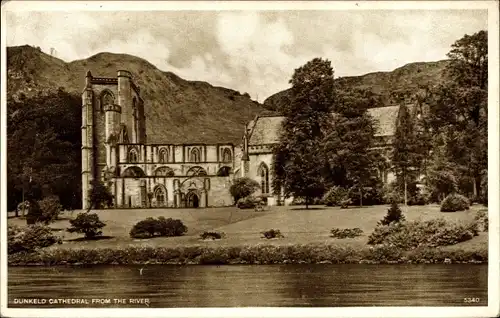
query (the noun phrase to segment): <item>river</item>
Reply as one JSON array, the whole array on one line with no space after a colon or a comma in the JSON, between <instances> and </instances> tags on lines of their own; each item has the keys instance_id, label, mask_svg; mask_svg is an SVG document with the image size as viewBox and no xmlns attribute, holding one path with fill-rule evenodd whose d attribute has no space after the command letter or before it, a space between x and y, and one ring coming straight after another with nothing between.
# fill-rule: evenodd
<instances>
[{"instance_id":1,"label":"river","mask_svg":"<svg viewBox=\"0 0 500 318\"><path fill-rule=\"evenodd\" d=\"M265 307L297 307L392 306L487 306L488 265L437 265L260 265L192 266L150 265L144 266L24 267L9 267L8 272L8 288L9 308L26 308L91 307L95 308L118 307L237 307L242 306Z\"/></svg>"}]
</instances>

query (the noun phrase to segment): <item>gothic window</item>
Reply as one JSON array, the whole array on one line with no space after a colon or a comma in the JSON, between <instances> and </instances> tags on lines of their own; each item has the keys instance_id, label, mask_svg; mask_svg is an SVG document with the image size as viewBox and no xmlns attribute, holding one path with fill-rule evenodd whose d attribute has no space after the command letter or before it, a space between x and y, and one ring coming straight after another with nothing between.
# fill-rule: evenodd
<instances>
[{"instance_id":1,"label":"gothic window","mask_svg":"<svg viewBox=\"0 0 500 318\"><path fill-rule=\"evenodd\" d=\"M134 178L145 177L145 173L144 172L141 168L137 167L127 167L129 168L125 169L122 175L122 177L132 177Z\"/></svg>"},{"instance_id":2,"label":"gothic window","mask_svg":"<svg viewBox=\"0 0 500 318\"><path fill-rule=\"evenodd\" d=\"M269 170L266 164L262 162L259 168L259 173L261 180L261 192L264 194L269 194Z\"/></svg>"},{"instance_id":3,"label":"gothic window","mask_svg":"<svg viewBox=\"0 0 500 318\"><path fill-rule=\"evenodd\" d=\"M154 196L156 200L156 206L165 206L167 201L167 199L166 190L164 186L160 185L156 187L154 191Z\"/></svg>"},{"instance_id":4,"label":"gothic window","mask_svg":"<svg viewBox=\"0 0 500 318\"><path fill-rule=\"evenodd\" d=\"M190 152L190 158L191 162L200 162L201 158L199 149L197 148L192 148Z\"/></svg>"},{"instance_id":5,"label":"gothic window","mask_svg":"<svg viewBox=\"0 0 500 318\"><path fill-rule=\"evenodd\" d=\"M231 168L226 166L222 166L224 167L221 167L217 173L217 176L229 176L231 171Z\"/></svg>"},{"instance_id":6,"label":"gothic window","mask_svg":"<svg viewBox=\"0 0 500 318\"><path fill-rule=\"evenodd\" d=\"M224 162L230 162L232 161L232 157L231 150L229 148L225 148L223 151L222 160Z\"/></svg>"},{"instance_id":7,"label":"gothic window","mask_svg":"<svg viewBox=\"0 0 500 318\"><path fill-rule=\"evenodd\" d=\"M129 152L128 158L128 162L133 163L139 162L138 161L138 155L136 149L131 149Z\"/></svg>"},{"instance_id":8,"label":"gothic window","mask_svg":"<svg viewBox=\"0 0 500 318\"><path fill-rule=\"evenodd\" d=\"M111 92L107 91L105 91L102 93L101 100L101 105L104 106L109 105L113 105L114 103L114 98Z\"/></svg>"},{"instance_id":9,"label":"gothic window","mask_svg":"<svg viewBox=\"0 0 500 318\"><path fill-rule=\"evenodd\" d=\"M162 148L161 150L160 148L159 155L159 161L160 163L164 163L168 162L168 150L166 148Z\"/></svg>"},{"instance_id":10,"label":"gothic window","mask_svg":"<svg viewBox=\"0 0 500 318\"><path fill-rule=\"evenodd\" d=\"M172 177L174 176L174 172L171 168L167 167L159 167L159 168L155 170L155 176L159 176Z\"/></svg>"},{"instance_id":11,"label":"gothic window","mask_svg":"<svg viewBox=\"0 0 500 318\"><path fill-rule=\"evenodd\" d=\"M187 176L207 176L207 172L201 167L197 166L189 169L187 173Z\"/></svg>"}]
</instances>

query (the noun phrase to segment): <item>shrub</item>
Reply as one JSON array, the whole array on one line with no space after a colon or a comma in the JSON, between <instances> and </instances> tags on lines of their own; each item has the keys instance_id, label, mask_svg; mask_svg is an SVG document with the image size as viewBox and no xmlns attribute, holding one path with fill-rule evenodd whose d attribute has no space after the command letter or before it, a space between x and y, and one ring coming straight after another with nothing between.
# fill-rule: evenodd
<instances>
[{"instance_id":1,"label":"shrub","mask_svg":"<svg viewBox=\"0 0 500 318\"><path fill-rule=\"evenodd\" d=\"M136 223L130 231L129 234L132 238L145 238L157 236L165 236L169 237L174 236L180 236L187 232L187 227L183 224L181 220L169 218L167 219L162 216L156 219L149 217Z\"/></svg>"},{"instance_id":2,"label":"shrub","mask_svg":"<svg viewBox=\"0 0 500 318\"><path fill-rule=\"evenodd\" d=\"M339 206L346 205L347 202L350 201L349 196L349 190L339 186L334 186L328 190L325 194L323 198L323 203L328 206Z\"/></svg>"},{"instance_id":3,"label":"shrub","mask_svg":"<svg viewBox=\"0 0 500 318\"><path fill-rule=\"evenodd\" d=\"M47 247L57 243L62 243L59 237L55 236L48 226L35 224L37 225L30 225L23 228L20 228L16 226L8 225L8 253L10 254L22 252L32 252L39 248Z\"/></svg>"},{"instance_id":4,"label":"shrub","mask_svg":"<svg viewBox=\"0 0 500 318\"><path fill-rule=\"evenodd\" d=\"M240 209L252 209L256 207L256 205L260 203L260 200L256 198L251 196L246 196L248 197L240 198L237 203L237 207Z\"/></svg>"},{"instance_id":5,"label":"shrub","mask_svg":"<svg viewBox=\"0 0 500 318\"><path fill-rule=\"evenodd\" d=\"M400 222L391 223L387 225L383 225L379 224L371 234L368 239L368 244L373 245L382 244L404 249L411 249L419 247L433 247L449 245L453 245L465 241L470 240L473 236L477 235L477 228L476 223L462 224L448 223L443 219L434 219L432 220L422 221Z\"/></svg>"},{"instance_id":6,"label":"shrub","mask_svg":"<svg viewBox=\"0 0 500 318\"><path fill-rule=\"evenodd\" d=\"M151 217L146 218L148 219L142 220L140 221L135 224L129 233L131 237L136 238L143 238L150 237L154 236L157 230L157 225L158 221Z\"/></svg>"},{"instance_id":7,"label":"shrub","mask_svg":"<svg viewBox=\"0 0 500 318\"><path fill-rule=\"evenodd\" d=\"M42 217L42 211L39 205L38 201L32 200L34 201L28 201L28 212L26 216L26 222L28 225L32 225L38 223Z\"/></svg>"},{"instance_id":8,"label":"shrub","mask_svg":"<svg viewBox=\"0 0 500 318\"><path fill-rule=\"evenodd\" d=\"M24 211L23 210L23 207L25 212L29 212L29 201L25 201L20 203L19 203L17 207L17 211L20 212Z\"/></svg>"},{"instance_id":9,"label":"shrub","mask_svg":"<svg viewBox=\"0 0 500 318\"><path fill-rule=\"evenodd\" d=\"M234 199L234 202L237 203L242 198L248 197L249 196L255 192L259 187L259 186L258 182L252 179L246 177L235 179L229 190Z\"/></svg>"},{"instance_id":10,"label":"shrub","mask_svg":"<svg viewBox=\"0 0 500 318\"><path fill-rule=\"evenodd\" d=\"M71 233L75 232L78 233L83 233L87 239L90 239L102 235L101 229L107 225L100 220L97 214L93 213L89 214L90 213L79 213L75 219L69 221L72 226L66 230Z\"/></svg>"},{"instance_id":11,"label":"shrub","mask_svg":"<svg viewBox=\"0 0 500 318\"><path fill-rule=\"evenodd\" d=\"M263 236L267 239L278 238L283 238L285 237L281 234L280 230L276 229L272 229L262 232Z\"/></svg>"},{"instance_id":12,"label":"shrub","mask_svg":"<svg viewBox=\"0 0 500 318\"><path fill-rule=\"evenodd\" d=\"M391 202L391 206L388 210L386 215L382 220L378 222L378 224L383 225L387 225L393 222L400 222L405 220L405 218L401 210L396 202Z\"/></svg>"},{"instance_id":13,"label":"shrub","mask_svg":"<svg viewBox=\"0 0 500 318\"><path fill-rule=\"evenodd\" d=\"M331 237L340 239L349 238L353 238L359 236L361 236L363 232L360 228L351 228L353 229L348 228L344 229L335 228L331 230Z\"/></svg>"},{"instance_id":14,"label":"shrub","mask_svg":"<svg viewBox=\"0 0 500 318\"><path fill-rule=\"evenodd\" d=\"M488 226L489 222L488 215L488 210L478 210L475 216L475 220L480 228L485 232L488 232Z\"/></svg>"},{"instance_id":15,"label":"shrub","mask_svg":"<svg viewBox=\"0 0 500 318\"><path fill-rule=\"evenodd\" d=\"M62 209L62 205L61 205L58 196L50 196L43 199L38 202L41 212L41 214L38 219L38 221L43 223L48 224L57 220Z\"/></svg>"},{"instance_id":16,"label":"shrub","mask_svg":"<svg viewBox=\"0 0 500 318\"><path fill-rule=\"evenodd\" d=\"M458 194L454 193L449 195L442 201L441 206L441 212L450 212L461 211L469 209L469 205L470 205L469 201L465 196Z\"/></svg>"},{"instance_id":17,"label":"shrub","mask_svg":"<svg viewBox=\"0 0 500 318\"><path fill-rule=\"evenodd\" d=\"M417 189L415 194L409 197L408 200L408 205L426 205L430 203L431 199L431 194L423 190L419 189Z\"/></svg>"},{"instance_id":18,"label":"shrub","mask_svg":"<svg viewBox=\"0 0 500 318\"><path fill-rule=\"evenodd\" d=\"M166 219L162 216L158 218L158 225L157 230L160 236L181 236L187 232L188 228L184 225L182 221L178 219L174 219L170 218Z\"/></svg>"},{"instance_id":19,"label":"shrub","mask_svg":"<svg viewBox=\"0 0 500 318\"><path fill-rule=\"evenodd\" d=\"M204 231L200 236L200 237L202 240L211 239L215 240L218 239L222 239L225 235L224 233L218 232L210 232Z\"/></svg>"}]
</instances>

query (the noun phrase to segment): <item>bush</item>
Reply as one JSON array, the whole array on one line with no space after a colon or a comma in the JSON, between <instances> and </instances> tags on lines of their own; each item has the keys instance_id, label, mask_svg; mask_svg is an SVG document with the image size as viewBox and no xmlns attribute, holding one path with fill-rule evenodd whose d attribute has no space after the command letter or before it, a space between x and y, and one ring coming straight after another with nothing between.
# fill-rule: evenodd
<instances>
[{"instance_id":1,"label":"bush","mask_svg":"<svg viewBox=\"0 0 500 318\"><path fill-rule=\"evenodd\" d=\"M323 197L323 203L328 206L337 206L348 205L347 201L348 202L350 201L349 196L349 190L339 186L334 186L328 190Z\"/></svg>"},{"instance_id":2,"label":"bush","mask_svg":"<svg viewBox=\"0 0 500 318\"><path fill-rule=\"evenodd\" d=\"M382 220L378 222L378 224L383 225L388 225L393 222L400 222L405 220L405 218L401 210L396 202L393 202L388 210L386 215Z\"/></svg>"},{"instance_id":3,"label":"bush","mask_svg":"<svg viewBox=\"0 0 500 318\"><path fill-rule=\"evenodd\" d=\"M265 239L279 238L283 238L285 237L281 234L280 230L271 229L263 232L262 233Z\"/></svg>"},{"instance_id":4,"label":"bush","mask_svg":"<svg viewBox=\"0 0 500 318\"><path fill-rule=\"evenodd\" d=\"M187 232L188 228L184 225L182 221L178 219L174 219L170 218L166 219L162 216L158 218L158 226L157 230L160 236L181 236Z\"/></svg>"},{"instance_id":5,"label":"bush","mask_svg":"<svg viewBox=\"0 0 500 318\"><path fill-rule=\"evenodd\" d=\"M459 211L468 210L470 205L469 201L465 196L458 194L454 193L449 195L442 201L441 206L441 212L452 212Z\"/></svg>"},{"instance_id":6,"label":"bush","mask_svg":"<svg viewBox=\"0 0 500 318\"><path fill-rule=\"evenodd\" d=\"M49 196L39 201L38 203L41 210L41 214L37 221L48 224L57 220L62 209L62 205L61 205L58 196Z\"/></svg>"},{"instance_id":7,"label":"bush","mask_svg":"<svg viewBox=\"0 0 500 318\"><path fill-rule=\"evenodd\" d=\"M431 194L421 189L417 189L415 194L409 197L408 200L408 205L426 205L430 203L431 199Z\"/></svg>"},{"instance_id":8,"label":"bush","mask_svg":"<svg viewBox=\"0 0 500 318\"><path fill-rule=\"evenodd\" d=\"M169 218L167 219L161 216L157 219L150 217L140 221L134 225L129 234L133 238L147 238L157 236L164 236L169 237L176 236L180 236L187 232L187 227L183 224L181 220Z\"/></svg>"},{"instance_id":9,"label":"bush","mask_svg":"<svg viewBox=\"0 0 500 318\"><path fill-rule=\"evenodd\" d=\"M489 222L488 215L488 211L486 210L478 210L475 216L475 220L482 231L487 232L488 232Z\"/></svg>"},{"instance_id":10,"label":"bush","mask_svg":"<svg viewBox=\"0 0 500 318\"><path fill-rule=\"evenodd\" d=\"M258 182L252 179L245 177L243 178L239 178L235 180L234 181L229 190L234 199L234 202L237 203L242 198L248 197L249 196L254 193L258 188L259 190L259 186Z\"/></svg>"},{"instance_id":11,"label":"bush","mask_svg":"<svg viewBox=\"0 0 500 318\"><path fill-rule=\"evenodd\" d=\"M349 238L353 238L359 236L361 236L363 232L360 228L351 228L353 229L348 228L344 229L335 228L331 230L331 237L340 239Z\"/></svg>"},{"instance_id":12,"label":"bush","mask_svg":"<svg viewBox=\"0 0 500 318\"><path fill-rule=\"evenodd\" d=\"M101 230L106 224L100 221L98 215L94 213L88 214L90 213L79 213L75 219L69 221L72 226L66 230L71 233L75 232L78 233L83 233L87 239L90 239L103 234Z\"/></svg>"},{"instance_id":13,"label":"bush","mask_svg":"<svg viewBox=\"0 0 500 318\"><path fill-rule=\"evenodd\" d=\"M202 240L211 239L215 240L217 239L221 239L226 236L224 235L226 234L219 232L210 232L204 231L200 236L200 237Z\"/></svg>"},{"instance_id":14,"label":"bush","mask_svg":"<svg viewBox=\"0 0 500 318\"><path fill-rule=\"evenodd\" d=\"M250 196L246 196L248 197L240 198L237 203L237 207L240 209L252 209L256 207L261 201L260 199Z\"/></svg>"},{"instance_id":15,"label":"bush","mask_svg":"<svg viewBox=\"0 0 500 318\"><path fill-rule=\"evenodd\" d=\"M27 225L32 225L41 222L42 216L42 211L39 205L38 201L32 200L34 201L28 201L28 212L26 216L26 221Z\"/></svg>"},{"instance_id":16,"label":"bush","mask_svg":"<svg viewBox=\"0 0 500 318\"><path fill-rule=\"evenodd\" d=\"M449 245L453 245L465 241L470 240L473 236L477 235L477 226L475 222L467 224L448 223L443 219L432 219L434 220L422 221L400 222L391 223L387 225L383 225L379 224L371 234L368 239L368 244L373 245L382 244L392 246L403 249L411 249L419 247L433 247Z\"/></svg>"},{"instance_id":17,"label":"bush","mask_svg":"<svg viewBox=\"0 0 500 318\"><path fill-rule=\"evenodd\" d=\"M8 225L8 253L10 254L22 252L32 252L40 248L47 247L57 243L62 243L59 237L55 236L48 226L35 224L37 225L30 225L23 228L20 228L16 226Z\"/></svg>"},{"instance_id":18,"label":"bush","mask_svg":"<svg viewBox=\"0 0 500 318\"><path fill-rule=\"evenodd\" d=\"M136 238L143 238L150 237L154 236L157 230L158 225L158 221L151 217L149 217L144 220L142 220L136 223L133 227L129 233L131 237Z\"/></svg>"}]
</instances>

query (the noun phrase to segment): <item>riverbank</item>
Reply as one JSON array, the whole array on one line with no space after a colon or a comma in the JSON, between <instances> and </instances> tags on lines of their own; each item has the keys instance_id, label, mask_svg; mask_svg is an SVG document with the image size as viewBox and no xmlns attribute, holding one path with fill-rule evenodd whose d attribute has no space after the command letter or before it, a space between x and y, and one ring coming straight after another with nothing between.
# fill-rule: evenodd
<instances>
[{"instance_id":1,"label":"riverbank","mask_svg":"<svg viewBox=\"0 0 500 318\"><path fill-rule=\"evenodd\" d=\"M357 248L346 246L326 244L311 244L277 245L263 244L254 246L212 247L203 246L173 247L157 247L145 246L116 249L107 248L73 249L48 249L29 254L20 253L9 255L8 262L9 266L27 266L36 265L43 266L66 265L120 265L143 264L202 265L257 264L403 264L470 263L479 264L488 262L488 245L468 249L450 248L419 248L408 251L401 250L390 246L380 246Z\"/></svg>"}]
</instances>

